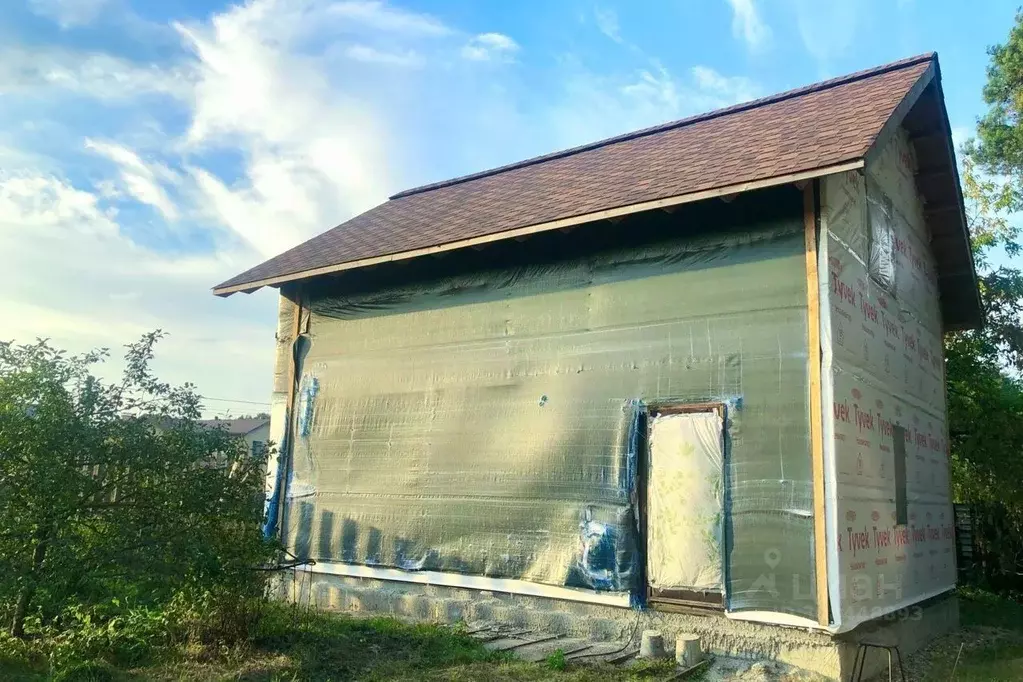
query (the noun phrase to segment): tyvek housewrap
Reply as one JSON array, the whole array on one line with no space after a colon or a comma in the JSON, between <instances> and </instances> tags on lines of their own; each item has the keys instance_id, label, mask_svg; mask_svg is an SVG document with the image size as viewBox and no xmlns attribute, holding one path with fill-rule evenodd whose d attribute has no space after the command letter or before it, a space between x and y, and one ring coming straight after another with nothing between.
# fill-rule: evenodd
<instances>
[{"instance_id":1,"label":"tyvek housewrap","mask_svg":"<svg viewBox=\"0 0 1023 682\"><path fill-rule=\"evenodd\" d=\"M901 131L863 174L849 173L827 178L823 184L823 227L820 247L823 364L822 377L826 470L829 585L836 630L842 631L950 589L955 585L954 541L949 476L941 323L935 266L914 178L911 147ZM905 428L908 525L896 524L895 426Z\"/></svg>"},{"instance_id":2,"label":"tyvek housewrap","mask_svg":"<svg viewBox=\"0 0 1023 682\"><path fill-rule=\"evenodd\" d=\"M324 561L463 573L614 591L636 591L640 572L637 526L636 448L630 445L639 401L702 401L740 397L742 406L732 417L726 471L724 560L730 607L813 615L812 514L807 424L806 298L801 226L796 215L790 223L764 226L762 230L633 248L552 264L499 269L388 287L361 294L321 293L309 297L308 351L301 363L286 519L286 541L297 555Z\"/></svg>"}]
</instances>

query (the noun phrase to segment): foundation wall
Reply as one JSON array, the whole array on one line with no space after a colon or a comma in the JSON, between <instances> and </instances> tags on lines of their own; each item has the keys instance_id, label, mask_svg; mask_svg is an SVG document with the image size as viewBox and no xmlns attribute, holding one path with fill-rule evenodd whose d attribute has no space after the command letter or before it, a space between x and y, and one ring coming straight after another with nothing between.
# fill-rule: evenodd
<instances>
[{"instance_id":1,"label":"foundation wall","mask_svg":"<svg viewBox=\"0 0 1023 682\"><path fill-rule=\"evenodd\" d=\"M910 608L906 613L866 624L837 638L823 631L756 623L731 619L718 612L668 613L477 590L321 574L310 571L289 572L280 588L282 598L322 609L365 615L386 615L409 621L477 626L486 623L600 641L638 639L644 628L661 630L669 648L680 633L700 635L702 648L713 655L756 660L773 660L836 680L848 679L859 640L898 643L903 659L929 641L958 627L958 603L954 597L945 597ZM886 669L887 659L882 652L874 652L868 657L865 678Z\"/></svg>"}]
</instances>

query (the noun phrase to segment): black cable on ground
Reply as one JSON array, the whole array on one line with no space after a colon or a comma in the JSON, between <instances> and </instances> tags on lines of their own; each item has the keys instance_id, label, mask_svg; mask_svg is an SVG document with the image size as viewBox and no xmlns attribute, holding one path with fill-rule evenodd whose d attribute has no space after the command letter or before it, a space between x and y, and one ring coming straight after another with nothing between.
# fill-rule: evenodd
<instances>
[{"instance_id":1,"label":"black cable on ground","mask_svg":"<svg viewBox=\"0 0 1023 682\"><path fill-rule=\"evenodd\" d=\"M573 656L571 660L577 660L583 658L601 656L614 656L620 654L630 647L637 632L640 621L643 615L643 611L637 609L637 614L630 637L620 649L608 652L591 652L577 656Z\"/></svg>"}]
</instances>

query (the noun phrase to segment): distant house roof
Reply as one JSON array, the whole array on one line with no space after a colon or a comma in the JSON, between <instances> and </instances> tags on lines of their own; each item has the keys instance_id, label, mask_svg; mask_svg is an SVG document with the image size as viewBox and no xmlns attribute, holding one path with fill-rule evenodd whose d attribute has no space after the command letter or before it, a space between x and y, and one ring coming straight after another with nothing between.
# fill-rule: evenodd
<instances>
[{"instance_id":1,"label":"distant house roof","mask_svg":"<svg viewBox=\"0 0 1023 682\"><path fill-rule=\"evenodd\" d=\"M981 322L980 306L947 117L941 92L936 54L927 54L769 97L471 175L402 192L370 210L214 287L215 295L245 292L329 273L430 254L702 199L792 182L862 167L866 158L900 123L909 129L922 166L917 183L927 203L928 220L934 239L946 328L973 327Z\"/></svg>"},{"instance_id":2,"label":"distant house roof","mask_svg":"<svg viewBox=\"0 0 1023 682\"><path fill-rule=\"evenodd\" d=\"M242 419L222 419L205 420L200 423L209 426L219 428L224 428L232 435L244 436L268 424L270 419L258 418L244 418Z\"/></svg>"}]
</instances>

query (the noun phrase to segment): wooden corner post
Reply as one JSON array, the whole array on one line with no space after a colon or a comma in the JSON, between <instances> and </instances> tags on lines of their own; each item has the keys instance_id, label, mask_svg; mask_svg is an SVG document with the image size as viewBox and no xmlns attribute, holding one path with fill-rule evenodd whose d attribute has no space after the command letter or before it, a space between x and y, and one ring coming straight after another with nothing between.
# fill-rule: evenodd
<instances>
[{"instance_id":1,"label":"wooden corner post","mask_svg":"<svg viewBox=\"0 0 1023 682\"><path fill-rule=\"evenodd\" d=\"M818 236L820 221L820 183L817 178L806 184L803 189L803 208L807 297L809 399L809 424L813 503L815 584L816 588L817 620L822 627L830 624L826 539L823 428L821 373L820 305L818 261Z\"/></svg>"},{"instance_id":2,"label":"wooden corner post","mask_svg":"<svg viewBox=\"0 0 1023 682\"><path fill-rule=\"evenodd\" d=\"M292 464L291 454L294 450L293 441L297 419L295 407L299 377L298 358L298 343L302 330L301 324L303 312L302 297L303 292L301 284L297 284L288 291L282 290L281 294L291 302L291 308L293 317L288 345L287 387L285 421L283 440L278 453L278 485L281 487L277 521L278 529L278 537L282 543L286 542L286 533L285 524L287 516L286 493L289 470Z\"/></svg>"}]
</instances>

